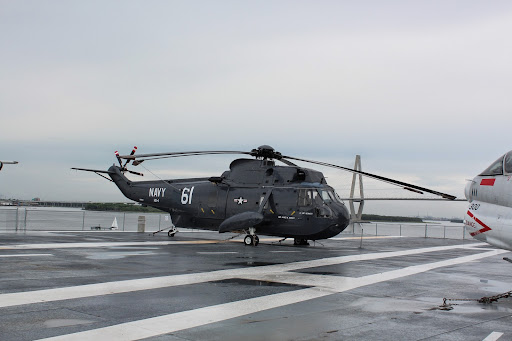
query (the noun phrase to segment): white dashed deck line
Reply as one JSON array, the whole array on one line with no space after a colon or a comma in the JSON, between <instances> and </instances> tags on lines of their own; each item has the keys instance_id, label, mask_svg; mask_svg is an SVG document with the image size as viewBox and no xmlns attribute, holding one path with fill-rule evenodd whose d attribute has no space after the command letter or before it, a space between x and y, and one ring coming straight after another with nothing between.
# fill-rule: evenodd
<instances>
[{"instance_id":1,"label":"white dashed deck line","mask_svg":"<svg viewBox=\"0 0 512 341\"><path fill-rule=\"evenodd\" d=\"M482 341L495 341L499 339L503 334L504 333L498 332L493 332Z\"/></svg>"}]
</instances>

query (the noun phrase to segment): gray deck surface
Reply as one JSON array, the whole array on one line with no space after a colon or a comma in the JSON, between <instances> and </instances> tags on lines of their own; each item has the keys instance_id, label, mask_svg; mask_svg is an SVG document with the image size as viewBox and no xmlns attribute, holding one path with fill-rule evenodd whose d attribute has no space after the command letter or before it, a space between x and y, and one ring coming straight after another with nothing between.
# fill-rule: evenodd
<instances>
[{"instance_id":1,"label":"gray deck surface","mask_svg":"<svg viewBox=\"0 0 512 341\"><path fill-rule=\"evenodd\" d=\"M98 232L58 232L0 233L0 340L31 340L51 338L66 340L129 340L146 338L150 340L462 340L512 340L512 297L487 305L471 301L455 301L451 311L438 310L444 298L479 298L512 290L512 265L501 259L510 253L471 240L365 237L362 243L358 237L343 234L334 239L306 247L296 247L288 240L279 245L272 244L276 239L260 236L261 242L257 247L244 246L240 238L227 242L222 241L230 236L215 233L182 231L173 238L162 235L102 231Z\"/></svg>"}]
</instances>

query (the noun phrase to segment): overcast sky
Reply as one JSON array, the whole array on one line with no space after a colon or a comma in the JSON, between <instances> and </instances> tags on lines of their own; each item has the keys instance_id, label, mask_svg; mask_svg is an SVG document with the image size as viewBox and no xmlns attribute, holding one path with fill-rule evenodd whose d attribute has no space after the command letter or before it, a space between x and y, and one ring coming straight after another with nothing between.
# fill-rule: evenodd
<instances>
[{"instance_id":1,"label":"overcast sky","mask_svg":"<svg viewBox=\"0 0 512 341\"><path fill-rule=\"evenodd\" d=\"M465 182L511 148L512 114L512 1L504 1L178 1L0 1L0 9L0 160L19 160L19 165L5 167L0 174L0 197L57 200L125 201L115 186L93 174L73 172L70 167L108 168L115 160L114 150L127 154L135 144L141 153L196 150L249 150L265 143L286 154L353 167L355 154L361 154L364 170L463 197ZM218 175L229 166L230 158L209 157L144 163L146 176L177 177ZM465 203L368 203L365 212L384 214L462 216ZM415 196L390 186L365 180L365 196ZM347 196L352 176L321 168L342 197Z\"/></svg>"}]
</instances>

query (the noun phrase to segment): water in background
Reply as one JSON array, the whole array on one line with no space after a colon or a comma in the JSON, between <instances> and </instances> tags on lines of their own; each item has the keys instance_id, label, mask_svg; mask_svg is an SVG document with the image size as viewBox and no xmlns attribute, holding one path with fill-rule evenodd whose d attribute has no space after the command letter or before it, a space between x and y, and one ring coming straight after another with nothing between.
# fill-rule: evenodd
<instances>
[{"instance_id":1,"label":"water in background","mask_svg":"<svg viewBox=\"0 0 512 341\"><path fill-rule=\"evenodd\" d=\"M145 231L154 231L171 226L171 219L169 214L164 213L118 212L94 211L87 211L76 208L42 208L20 207L6 207L0 209L0 231L44 231L51 230L64 231L89 230L99 227L102 229L110 229L115 218L117 220L118 230L125 231L137 231L139 216L145 216L146 224Z\"/></svg>"}]
</instances>

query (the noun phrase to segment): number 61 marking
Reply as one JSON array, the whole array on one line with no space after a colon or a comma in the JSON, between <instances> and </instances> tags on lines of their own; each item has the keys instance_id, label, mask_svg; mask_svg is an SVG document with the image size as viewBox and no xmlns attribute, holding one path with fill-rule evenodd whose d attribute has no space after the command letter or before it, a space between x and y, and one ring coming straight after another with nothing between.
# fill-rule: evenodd
<instances>
[{"instance_id":1,"label":"number 61 marking","mask_svg":"<svg viewBox=\"0 0 512 341\"><path fill-rule=\"evenodd\" d=\"M181 202L183 205L187 204L191 204L192 200L193 190L194 192L194 186L190 188L184 187L186 188L183 188L181 196Z\"/></svg>"}]
</instances>

